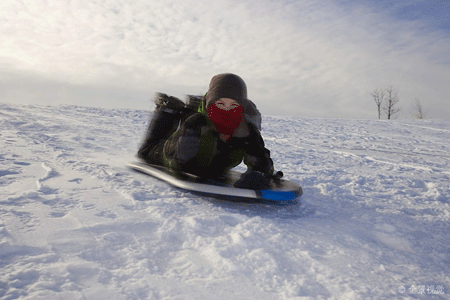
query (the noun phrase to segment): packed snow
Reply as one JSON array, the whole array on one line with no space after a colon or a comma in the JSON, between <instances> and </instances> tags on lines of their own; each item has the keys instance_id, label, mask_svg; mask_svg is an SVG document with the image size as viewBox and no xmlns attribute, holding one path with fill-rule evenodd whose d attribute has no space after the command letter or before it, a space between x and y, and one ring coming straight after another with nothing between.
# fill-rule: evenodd
<instances>
[{"instance_id":1,"label":"packed snow","mask_svg":"<svg viewBox=\"0 0 450 300\"><path fill-rule=\"evenodd\" d=\"M342 299L382 299L397 298L448 299L450 281L450 120L359 120L264 116L262 134L274 160L276 169L284 172L286 178L301 184L304 193L297 202L289 205L239 203L198 196L172 187L163 182L128 169L125 164L136 159L135 154L144 135L151 111L105 109L74 106L32 106L0 104L0 299Z\"/></svg>"}]
</instances>

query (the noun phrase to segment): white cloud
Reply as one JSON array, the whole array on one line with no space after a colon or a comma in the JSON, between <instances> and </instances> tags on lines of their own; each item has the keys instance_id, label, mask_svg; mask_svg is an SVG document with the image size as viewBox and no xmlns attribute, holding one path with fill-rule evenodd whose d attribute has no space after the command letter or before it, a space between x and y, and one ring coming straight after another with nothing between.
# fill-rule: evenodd
<instances>
[{"instance_id":1,"label":"white cloud","mask_svg":"<svg viewBox=\"0 0 450 300\"><path fill-rule=\"evenodd\" d=\"M278 114L365 118L376 117L376 108L368 94L375 88L393 84L399 88L404 104L417 97L429 106L433 117L449 117L450 110L447 98L450 91L446 78L450 78L450 60L446 54L450 48L450 37L443 32L424 32L422 21L399 21L375 7L360 4L318 3L314 1L254 1L220 0L212 2L203 0L135 1L51 1L25 0L21 2L3 0L0 5L0 22L5 25L0 28L0 64L9 84L3 84L0 96L6 101L27 101L39 82L43 83L38 93L44 97L46 89L55 98L54 90L65 90L71 96L55 101L79 103L95 91L89 104L136 108L148 108L148 99L157 90L180 96L184 93L202 93L206 91L210 78L219 72L233 72L243 77L249 88L249 97L253 99L265 114ZM14 92L14 87L30 85L28 95ZM125 96L112 97L110 90ZM123 100L130 94L130 101Z\"/></svg>"}]
</instances>

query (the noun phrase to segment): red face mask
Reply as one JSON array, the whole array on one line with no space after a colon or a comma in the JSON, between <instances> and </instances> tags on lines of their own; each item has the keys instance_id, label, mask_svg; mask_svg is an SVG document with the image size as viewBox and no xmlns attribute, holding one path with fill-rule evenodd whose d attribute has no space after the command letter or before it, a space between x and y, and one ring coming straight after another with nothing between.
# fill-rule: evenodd
<instances>
[{"instance_id":1,"label":"red face mask","mask_svg":"<svg viewBox=\"0 0 450 300\"><path fill-rule=\"evenodd\" d=\"M239 126L243 116L243 110L241 106L235 108L230 110L224 110L218 107L214 103L209 106L207 110L208 116L215 126L218 132L225 135L230 135L234 133Z\"/></svg>"}]
</instances>

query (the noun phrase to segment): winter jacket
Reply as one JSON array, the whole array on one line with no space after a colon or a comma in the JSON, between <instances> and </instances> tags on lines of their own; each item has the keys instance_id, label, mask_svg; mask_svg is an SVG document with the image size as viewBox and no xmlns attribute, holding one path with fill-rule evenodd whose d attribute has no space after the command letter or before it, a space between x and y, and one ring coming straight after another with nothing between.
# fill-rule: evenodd
<instances>
[{"instance_id":1,"label":"winter jacket","mask_svg":"<svg viewBox=\"0 0 450 300\"><path fill-rule=\"evenodd\" d=\"M166 166L176 170L180 170L200 176L209 178L219 176L244 161L249 170L258 171L267 174L272 175L274 171L273 162L270 156L270 151L265 148L264 142L258 129L252 122L243 121L237 131L226 141L220 140L220 134L215 129L214 125L208 117L203 103L198 112L189 117L169 139L164 143L163 159Z\"/></svg>"}]
</instances>

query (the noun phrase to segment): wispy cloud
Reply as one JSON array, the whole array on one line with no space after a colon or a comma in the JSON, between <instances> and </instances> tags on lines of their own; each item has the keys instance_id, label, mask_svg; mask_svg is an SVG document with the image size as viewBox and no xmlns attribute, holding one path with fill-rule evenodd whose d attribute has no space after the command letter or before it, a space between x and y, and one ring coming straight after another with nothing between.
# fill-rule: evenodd
<instances>
[{"instance_id":1,"label":"wispy cloud","mask_svg":"<svg viewBox=\"0 0 450 300\"><path fill-rule=\"evenodd\" d=\"M148 98L157 90L181 96L185 93L204 93L212 76L221 72L234 72L243 77L249 87L249 97L253 99L265 114L281 114L314 116L367 118L376 117L376 108L369 95L370 90L392 84L398 87L405 106L416 97L429 107L434 117L450 117L449 97L450 59L450 36L447 31L433 28L427 20L397 17L402 7L390 5L388 0L377 6L370 2L330 1L326 4L311 0L291 1L218 0L213 2L204 0L132 1L51 1L25 0L21 1L1 1L0 6L0 58L2 85L0 92L1 101L30 101L32 92L40 85L38 101L45 102L46 95L57 98L56 90L63 90L65 97L50 100L54 103L85 103L92 93L91 105L138 108L151 108ZM17 89L28 83L30 87L28 94Z\"/></svg>"}]
</instances>

